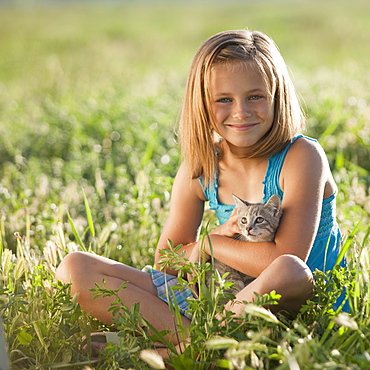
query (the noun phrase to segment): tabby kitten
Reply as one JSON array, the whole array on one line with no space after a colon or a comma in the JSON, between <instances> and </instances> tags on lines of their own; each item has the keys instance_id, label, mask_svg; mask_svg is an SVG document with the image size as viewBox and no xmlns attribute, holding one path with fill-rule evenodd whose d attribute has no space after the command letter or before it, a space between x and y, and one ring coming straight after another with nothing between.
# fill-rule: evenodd
<instances>
[{"instance_id":1,"label":"tabby kitten","mask_svg":"<svg viewBox=\"0 0 370 370\"><path fill-rule=\"evenodd\" d=\"M233 194L236 205L238 217L238 225L242 232L233 238L243 241L256 242L271 241L273 240L282 215L280 198L275 194L270 197L266 204L261 203L253 204L244 201ZM241 290L255 279L255 278L238 271L214 258L214 270L218 270L221 277L227 272L229 273L225 280L227 282L232 281L235 285L230 289L225 291L235 294ZM209 287L212 274L208 273L206 276L206 286Z\"/></svg>"}]
</instances>

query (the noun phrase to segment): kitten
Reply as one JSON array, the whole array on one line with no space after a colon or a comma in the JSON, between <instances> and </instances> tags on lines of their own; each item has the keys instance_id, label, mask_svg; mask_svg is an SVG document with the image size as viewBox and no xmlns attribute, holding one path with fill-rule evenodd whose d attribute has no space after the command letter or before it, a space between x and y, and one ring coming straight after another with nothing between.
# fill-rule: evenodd
<instances>
[{"instance_id":1,"label":"kitten","mask_svg":"<svg viewBox=\"0 0 370 370\"><path fill-rule=\"evenodd\" d=\"M233 238L243 241L258 242L269 241L273 240L282 215L280 198L275 194L270 197L266 204L260 203L252 204L242 200L233 194L236 205L238 216L238 222L241 232ZM221 277L227 272L229 273L225 280L227 282L232 281L235 285L230 289L225 291L235 294L241 290L255 279L255 278L238 271L214 258L214 270L218 270ZM206 276L206 286L209 287L212 274L208 273Z\"/></svg>"}]
</instances>

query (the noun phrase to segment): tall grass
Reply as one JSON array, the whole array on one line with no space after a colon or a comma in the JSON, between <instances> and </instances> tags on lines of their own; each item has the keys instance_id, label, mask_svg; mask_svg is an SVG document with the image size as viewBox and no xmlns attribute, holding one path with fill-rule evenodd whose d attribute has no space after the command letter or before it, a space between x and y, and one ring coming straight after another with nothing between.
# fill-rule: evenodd
<instances>
[{"instance_id":1,"label":"tall grass","mask_svg":"<svg viewBox=\"0 0 370 370\"><path fill-rule=\"evenodd\" d=\"M329 275L317 274L317 293L298 316L291 320L272 316L257 306L247 306L245 319L233 320L216 305L224 293L220 287L210 292L203 288L201 300L192 302L195 324L191 334L191 344L181 356L173 354L170 360L176 369L210 368L215 364L221 368L292 369L365 369L369 367L369 273L370 155L369 62L366 53L370 33L367 16L370 4L364 1L231 2L227 3L149 2L134 3L56 3L23 7L11 4L0 9L0 174L0 299L10 358L14 369L81 368L85 366L100 368L148 368L141 351L152 348L156 337L150 337L137 311L122 310L115 325L122 337L121 346L107 347L103 363L95 362L81 350L82 337L95 330L111 330L82 312L69 293L69 287L54 283L55 269L65 255L73 250L88 250L140 268L152 263L155 246L168 211L169 193L180 159L175 129L187 72L192 55L203 40L217 31L245 27L264 30L275 39L294 74L295 83L303 101L308 119L307 133L319 139L326 151L338 186L338 218L344 237L348 267L343 270L338 268ZM331 305L342 284L347 286L353 314L350 318L333 311ZM193 269L198 280L212 267L206 264L195 266L185 263L186 268ZM215 223L215 217L206 211L204 230ZM259 299L260 305L279 298L273 295ZM96 294L116 294L98 286ZM220 314L227 325L220 326Z\"/></svg>"}]
</instances>

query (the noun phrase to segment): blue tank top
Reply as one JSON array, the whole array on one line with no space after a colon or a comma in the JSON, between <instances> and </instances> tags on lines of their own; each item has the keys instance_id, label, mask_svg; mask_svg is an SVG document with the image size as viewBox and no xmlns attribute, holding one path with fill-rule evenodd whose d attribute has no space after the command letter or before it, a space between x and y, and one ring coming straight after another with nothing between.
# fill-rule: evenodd
<instances>
[{"instance_id":1,"label":"blue tank top","mask_svg":"<svg viewBox=\"0 0 370 370\"><path fill-rule=\"evenodd\" d=\"M340 251L341 239L341 233L336 220L336 192L330 198L323 199L321 215L318 230L312 247L306 262L312 272L316 269L323 271L331 270L335 264ZM268 165L263 183L263 203L266 203L273 194L277 194L282 201L284 193L281 188L279 180L282 167L287 153L291 146L298 138L303 137L309 140L317 142L316 140L302 135L298 135L281 151L271 156L268 161ZM216 175L214 182L210 184L203 190L207 201L209 201L209 205L210 209L215 211L220 224L226 222L236 205L227 205L223 204L218 201L218 179ZM341 265L345 266L344 260ZM202 179L199 180L202 185Z\"/></svg>"}]
</instances>

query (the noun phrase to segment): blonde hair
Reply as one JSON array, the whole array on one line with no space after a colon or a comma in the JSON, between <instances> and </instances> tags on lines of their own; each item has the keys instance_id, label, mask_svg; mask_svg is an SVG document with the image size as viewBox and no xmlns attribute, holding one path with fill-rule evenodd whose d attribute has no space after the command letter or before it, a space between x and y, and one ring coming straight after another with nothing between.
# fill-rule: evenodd
<instances>
[{"instance_id":1,"label":"blonde hair","mask_svg":"<svg viewBox=\"0 0 370 370\"><path fill-rule=\"evenodd\" d=\"M218 167L217 160L219 148L217 136L215 131L213 114L211 110L210 89L210 74L214 65L224 63L231 64L236 62L241 63L247 63L257 68L264 80L271 99L274 101L274 119L270 131L260 140L249 148L250 152L247 158L253 158L275 154L284 148L291 139L303 129L304 123L303 115L294 88L284 61L275 43L266 35L258 31L234 30L219 33L211 37L203 43L195 55L188 76L180 119L179 135L181 150L191 178L203 177L204 187L213 180Z\"/></svg>"}]
</instances>

